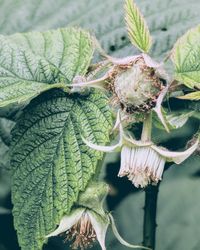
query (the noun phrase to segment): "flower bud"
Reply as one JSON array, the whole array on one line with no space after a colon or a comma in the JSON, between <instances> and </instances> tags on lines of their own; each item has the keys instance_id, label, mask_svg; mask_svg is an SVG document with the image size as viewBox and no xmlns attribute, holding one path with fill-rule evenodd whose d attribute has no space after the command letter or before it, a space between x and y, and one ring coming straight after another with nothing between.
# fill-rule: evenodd
<instances>
[{"instance_id":1,"label":"flower bud","mask_svg":"<svg viewBox=\"0 0 200 250\"><path fill-rule=\"evenodd\" d=\"M115 95L115 102L119 103L124 110L129 113L141 112L145 112L156 106L156 101L160 93L164 86L162 81L157 74L155 68L147 66L142 56L136 58L133 62L126 65L119 65L115 66L113 80L111 88Z\"/></svg>"}]
</instances>

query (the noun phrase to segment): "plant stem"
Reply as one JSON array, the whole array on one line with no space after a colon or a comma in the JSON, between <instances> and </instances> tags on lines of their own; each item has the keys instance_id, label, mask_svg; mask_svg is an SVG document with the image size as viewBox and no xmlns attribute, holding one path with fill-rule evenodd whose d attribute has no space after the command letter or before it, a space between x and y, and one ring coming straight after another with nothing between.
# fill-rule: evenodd
<instances>
[{"instance_id":1,"label":"plant stem","mask_svg":"<svg viewBox=\"0 0 200 250\"><path fill-rule=\"evenodd\" d=\"M143 127L142 131L141 140L145 142L146 141L150 141L151 139L152 123L152 113L149 113L148 115L147 113L143 123Z\"/></svg>"},{"instance_id":2,"label":"plant stem","mask_svg":"<svg viewBox=\"0 0 200 250\"><path fill-rule=\"evenodd\" d=\"M143 234L143 245L152 249L155 250L156 229L157 226L156 221L157 201L159 189L159 184L156 186L149 185L145 190L145 200L144 215Z\"/></svg>"}]
</instances>

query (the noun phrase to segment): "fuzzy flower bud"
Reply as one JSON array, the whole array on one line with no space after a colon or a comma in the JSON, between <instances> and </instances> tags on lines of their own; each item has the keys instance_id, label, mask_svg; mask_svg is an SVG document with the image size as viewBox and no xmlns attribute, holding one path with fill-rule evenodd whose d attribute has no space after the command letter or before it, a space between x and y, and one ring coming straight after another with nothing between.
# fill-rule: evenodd
<instances>
[{"instance_id":1,"label":"fuzzy flower bud","mask_svg":"<svg viewBox=\"0 0 200 250\"><path fill-rule=\"evenodd\" d=\"M139 56L133 61L126 65L119 65L115 66L113 75L114 74L112 86L112 90L115 95L115 103L119 102L121 106L125 111L129 113L141 112L145 112L156 106L156 101L161 91L164 87L163 82L159 77L156 72L156 71L153 67L149 67L145 62L143 56Z\"/></svg>"}]
</instances>

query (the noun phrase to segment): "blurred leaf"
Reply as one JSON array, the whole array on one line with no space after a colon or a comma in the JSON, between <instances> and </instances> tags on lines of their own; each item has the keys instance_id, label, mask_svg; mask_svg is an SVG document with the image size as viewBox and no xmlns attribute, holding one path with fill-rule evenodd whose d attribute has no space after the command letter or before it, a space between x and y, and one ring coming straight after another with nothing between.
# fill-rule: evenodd
<instances>
[{"instance_id":1,"label":"blurred leaf","mask_svg":"<svg viewBox=\"0 0 200 250\"><path fill-rule=\"evenodd\" d=\"M200 88L200 65L199 61L200 55L200 25L190 30L179 39L174 46L171 57L173 62L175 66L175 78L187 86L191 88L195 87Z\"/></svg>"},{"instance_id":2,"label":"blurred leaf","mask_svg":"<svg viewBox=\"0 0 200 250\"><path fill-rule=\"evenodd\" d=\"M0 243L0 250L6 250L6 248L2 245Z\"/></svg>"},{"instance_id":3,"label":"blurred leaf","mask_svg":"<svg viewBox=\"0 0 200 250\"><path fill-rule=\"evenodd\" d=\"M10 132L13 126L13 122L3 118L0 118L0 206L4 203L6 196L9 194L10 190L10 174L8 170L9 168L9 148L8 146L10 142Z\"/></svg>"},{"instance_id":4,"label":"blurred leaf","mask_svg":"<svg viewBox=\"0 0 200 250\"><path fill-rule=\"evenodd\" d=\"M0 168L0 205L4 203L4 200L6 197L10 192L11 187L10 186L10 176L9 172L4 169L1 166Z\"/></svg>"},{"instance_id":5,"label":"blurred leaf","mask_svg":"<svg viewBox=\"0 0 200 250\"><path fill-rule=\"evenodd\" d=\"M133 0L126 0L125 9L125 18L128 32L129 38L132 44L137 47L137 48L143 52L149 52L152 43L152 39L150 35L148 27L144 18L140 12L140 11Z\"/></svg>"},{"instance_id":6,"label":"blurred leaf","mask_svg":"<svg viewBox=\"0 0 200 250\"><path fill-rule=\"evenodd\" d=\"M0 206L0 212L1 216L3 214L10 214L11 212L11 210L5 208Z\"/></svg>"},{"instance_id":7,"label":"blurred leaf","mask_svg":"<svg viewBox=\"0 0 200 250\"><path fill-rule=\"evenodd\" d=\"M183 96L179 96L178 98L180 99L191 100L196 100L196 101L200 100L200 91L195 91L197 92L194 92L187 94Z\"/></svg>"},{"instance_id":8,"label":"blurred leaf","mask_svg":"<svg viewBox=\"0 0 200 250\"><path fill-rule=\"evenodd\" d=\"M123 16L124 12L123 8L124 0L117 0L113 1L107 0L102 1L94 0L75 1L73 0L42 0L26 1L20 0L16 1L12 0L1 0L0 14L1 18L0 23L0 31L4 34L11 34L15 32L22 32L36 30L45 30L55 28L63 27L67 25L84 27L94 32L107 52L120 56L130 55L134 53L134 49L128 40ZM199 1L193 0L189 1L185 0L176 1L178 0L165 1L157 0L137 0L136 3L143 13L155 41L153 45L152 52L154 56L159 57L170 50L177 39L187 30L200 22L199 12L200 10L200 5Z\"/></svg>"}]
</instances>

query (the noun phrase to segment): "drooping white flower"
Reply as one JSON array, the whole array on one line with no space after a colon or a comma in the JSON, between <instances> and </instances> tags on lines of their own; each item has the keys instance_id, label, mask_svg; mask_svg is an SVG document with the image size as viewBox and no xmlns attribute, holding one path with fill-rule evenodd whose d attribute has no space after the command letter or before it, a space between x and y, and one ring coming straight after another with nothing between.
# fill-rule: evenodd
<instances>
[{"instance_id":1,"label":"drooping white flower","mask_svg":"<svg viewBox=\"0 0 200 250\"><path fill-rule=\"evenodd\" d=\"M180 164L190 156L196 149L198 147L199 141L198 139L191 147L186 150L182 152L173 152L166 149L162 147L157 146L151 141L138 141L134 139L129 135L128 137L124 131L118 115L118 118L115 127L119 126L119 130L120 132L119 137L119 141L116 145L108 146L102 146L94 144L90 142L83 138L83 141L90 147L94 149L99 151L106 152L121 151L121 164L120 169L118 175L120 177L127 176L130 181L137 187L145 187L149 184L153 183L157 184L162 178L164 167L166 162L175 162L176 164Z\"/></svg>"},{"instance_id":2,"label":"drooping white flower","mask_svg":"<svg viewBox=\"0 0 200 250\"><path fill-rule=\"evenodd\" d=\"M66 240L72 242L71 247L73 249L79 249L83 250L89 248L94 245L97 240L100 245L102 250L106 250L105 240L107 231L109 225L111 225L113 232L119 241L124 245L130 248L150 249L142 246L132 245L122 239L118 232L113 219L112 215L104 211L103 206L103 202L105 198L105 194L107 193L107 186L103 183L96 183L94 184L90 184L84 192L80 196L75 208L72 209L70 214L66 215L62 218L58 227L55 231L46 236L47 238L60 235L60 234L65 235Z\"/></svg>"},{"instance_id":3,"label":"drooping white flower","mask_svg":"<svg viewBox=\"0 0 200 250\"><path fill-rule=\"evenodd\" d=\"M106 250L105 240L108 227L110 224L114 234L120 243L130 248L134 248L145 249L150 250L150 248L142 246L137 245L133 245L125 241L119 234L117 229L113 218L111 214L105 213L103 216L89 209L85 208L77 208L72 211L71 214L64 216L61 220L60 224L57 229L53 232L46 236L47 238L59 235L65 233L66 235L66 240L72 241L71 245L72 249L79 249L83 250L92 247L97 240L100 245L102 250Z\"/></svg>"},{"instance_id":4,"label":"drooping white flower","mask_svg":"<svg viewBox=\"0 0 200 250\"><path fill-rule=\"evenodd\" d=\"M97 239L101 246L102 250L106 250L105 243L105 239L106 233L109 223L109 222L108 218L101 218L101 216L92 211L88 209L82 208L77 208L69 215L64 216L61 220L59 227L53 232L46 237L49 237L56 236L61 234L65 232L66 234L66 239L73 242L71 246L73 250L74 249L85 249L91 247Z\"/></svg>"}]
</instances>

